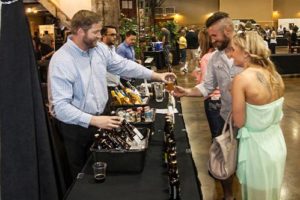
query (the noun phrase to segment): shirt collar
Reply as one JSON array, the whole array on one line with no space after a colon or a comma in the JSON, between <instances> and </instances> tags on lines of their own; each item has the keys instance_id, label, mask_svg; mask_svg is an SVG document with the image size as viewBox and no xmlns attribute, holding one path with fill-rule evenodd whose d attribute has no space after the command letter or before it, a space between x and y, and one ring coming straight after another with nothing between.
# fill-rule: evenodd
<instances>
[{"instance_id":1,"label":"shirt collar","mask_svg":"<svg viewBox=\"0 0 300 200\"><path fill-rule=\"evenodd\" d=\"M69 36L67 40L67 44L70 48L74 49L77 53L83 56L89 55L89 50L85 51L81 49L75 44L71 38L73 36Z\"/></svg>"},{"instance_id":2,"label":"shirt collar","mask_svg":"<svg viewBox=\"0 0 300 200\"><path fill-rule=\"evenodd\" d=\"M220 50L221 56L227 63L230 68L234 66L234 62L233 58L230 58L226 55L225 50L222 50L221 52Z\"/></svg>"},{"instance_id":3,"label":"shirt collar","mask_svg":"<svg viewBox=\"0 0 300 200\"><path fill-rule=\"evenodd\" d=\"M128 45L125 41L123 42L125 46L131 48L133 46Z\"/></svg>"}]
</instances>

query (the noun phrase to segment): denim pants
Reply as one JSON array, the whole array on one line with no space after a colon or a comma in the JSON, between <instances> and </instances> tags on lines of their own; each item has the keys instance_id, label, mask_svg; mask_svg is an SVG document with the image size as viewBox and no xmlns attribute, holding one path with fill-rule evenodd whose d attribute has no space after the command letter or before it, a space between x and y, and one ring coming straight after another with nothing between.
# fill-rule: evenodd
<instances>
[{"instance_id":1,"label":"denim pants","mask_svg":"<svg viewBox=\"0 0 300 200\"><path fill-rule=\"evenodd\" d=\"M180 53L180 61L184 63L186 62L186 49L179 49Z\"/></svg>"},{"instance_id":2,"label":"denim pants","mask_svg":"<svg viewBox=\"0 0 300 200\"><path fill-rule=\"evenodd\" d=\"M224 120L221 116L220 114L221 104L221 100L212 100L210 97L204 100L204 106L206 115L209 125L211 133L212 138L213 138L221 134L225 122Z\"/></svg>"}]
</instances>

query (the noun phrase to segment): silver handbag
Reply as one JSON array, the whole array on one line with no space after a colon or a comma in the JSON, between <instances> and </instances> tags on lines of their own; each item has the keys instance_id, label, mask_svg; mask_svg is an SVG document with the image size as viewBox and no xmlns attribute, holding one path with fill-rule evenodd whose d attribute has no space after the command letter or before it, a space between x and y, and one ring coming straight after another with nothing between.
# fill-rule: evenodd
<instances>
[{"instance_id":1,"label":"silver handbag","mask_svg":"<svg viewBox=\"0 0 300 200\"><path fill-rule=\"evenodd\" d=\"M237 149L238 143L236 139L233 131L232 118L232 114L230 113L227 118L224 125L222 132L222 134L214 138L209 151L208 169L212 176L216 178L217 179L224 180L230 177L236 171L237 161ZM227 125L229 125L229 129L227 131Z\"/></svg>"}]
</instances>

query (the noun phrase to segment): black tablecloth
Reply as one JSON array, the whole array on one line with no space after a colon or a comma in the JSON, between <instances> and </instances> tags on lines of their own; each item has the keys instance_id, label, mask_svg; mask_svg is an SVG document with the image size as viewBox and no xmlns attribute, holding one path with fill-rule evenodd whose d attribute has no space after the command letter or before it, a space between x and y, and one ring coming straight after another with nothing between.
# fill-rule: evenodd
<instances>
[{"instance_id":1,"label":"black tablecloth","mask_svg":"<svg viewBox=\"0 0 300 200\"><path fill-rule=\"evenodd\" d=\"M139 174L108 174L104 183L95 183L92 174L91 163L93 162L91 158L87 163L82 172L81 177L76 180L66 197L67 200L81 200L85 199L92 200L97 200L101 199L110 200L167 200L169 196L168 191L168 179L166 169L163 165L162 154L164 119L165 115L157 114L155 122L155 133L152 137L147 153L143 172ZM177 108L179 112L175 117L175 131L177 150L177 156L181 193L182 200L197 200L202 199L202 194L200 190L200 184L197 176L197 172L190 151L190 147L188 141L182 114L181 114L181 109L180 102L177 102ZM166 108L166 101L159 103L150 102L150 106L154 108Z\"/></svg>"},{"instance_id":2,"label":"black tablecloth","mask_svg":"<svg viewBox=\"0 0 300 200\"><path fill-rule=\"evenodd\" d=\"M276 68L280 74L300 74L300 67L298 66L300 62L300 54L274 54L270 56L270 58L274 63L276 67Z\"/></svg>"},{"instance_id":3,"label":"black tablecloth","mask_svg":"<svg viewBox=\"0 0 300 200\"><path fill-rule=\"evenodd\" d=\"M155 64L158 70L159 69L163 69L165 67L165 63L164 52L162 51L145 51L144 54L145 59L147 57L153 57L154 59Z\"/></svg>"}]
</instances>

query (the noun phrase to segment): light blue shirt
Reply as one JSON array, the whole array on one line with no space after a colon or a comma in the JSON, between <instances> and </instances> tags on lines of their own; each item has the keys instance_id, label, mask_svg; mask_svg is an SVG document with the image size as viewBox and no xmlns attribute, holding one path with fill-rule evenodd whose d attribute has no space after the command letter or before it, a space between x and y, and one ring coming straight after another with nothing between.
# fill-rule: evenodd
<instances>
[{"instance_id":1,"label":"light blue shirt","mask_svg":"<svg viewBox=\"0 0 300 200\"><path fill-rule=\"evenodd\" d=\"M76 124L87 128L93 115L100 115L103 111L106 105L108 99L108 95L106 77L106 72L109 71L110 73L135 78L142 78L151 79L152 71L132 61L125 59L118 55L113 51L109 50L109 47L104 44L98 43L98 46L87 51L82 50L69 38L66 44L63 45L53 56L49 64L48 81L48 88L50 108L50 112L55 118L68 124Z\"/></svg>"},{"instance_id":2,"label":"light blue shirt","mask_svg":"<svg viewBox=\"0 0 300 200\"><path fill-rule=\"evenodd\" d=\"M107 72L106 78L107 80L107 85L111 87L115 87L119 85L120 83L120 76ZM108 46L110 50L115 52L115 46L113 45L109 46L107 45ZM105 43L102 42L102 43L106 45Z\"/></svg>"},{"instance_id":3,"label":"light blue shirt","mask_svg":"<svg viewBox=\"0 0 300 200\"><path fill-rule=\"evenodd\" d=\"M135 61L135 53L134 48L133 46L129 46L124 40L124 42L120 44L117 48L117 51L116 52L123 57L133 61Z\"/></svg>"},{"instance_id":4,"label":"light blue shirt","mask_svg":"<svg viewBox=\"0 0 300 200\"><path fill-rule=\"evenodd\" d=\"M218 86L221 94L221 107L220 114L225 121L232 107L232 100L230 91L231 83L232 79L244 69L234 65L233 60L228 58L224 51L220 51L216 50L213 54L210 59L207 66L207 71L205 76L204 81L196 86L200 91L203 95L205 97L212 93Z\"/></svg>"}]
</instances>

